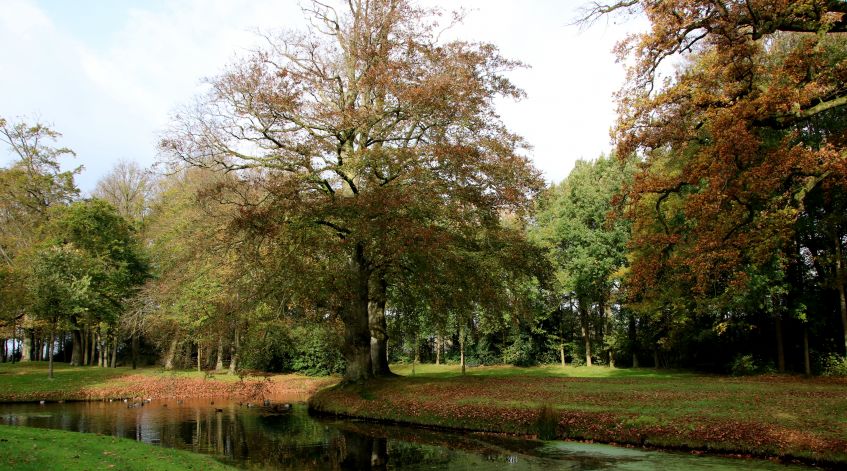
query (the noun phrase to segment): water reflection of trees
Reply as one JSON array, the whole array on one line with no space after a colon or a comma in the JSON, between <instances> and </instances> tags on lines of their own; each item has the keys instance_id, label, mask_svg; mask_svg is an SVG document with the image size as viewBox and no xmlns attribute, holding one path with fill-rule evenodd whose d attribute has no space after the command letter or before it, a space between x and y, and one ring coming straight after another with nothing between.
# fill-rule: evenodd
<instances>
[{"instance_id":1,"label":"water reflection of trees","mask_svg":"<svg viewBox=\"0 0 847 471\"><path fill-rule=\"evenodd\" d=\"M289 413L271 414L261 408L249 408L232 403L214 405L207 400L181 403L162 401L147 403L81 403L6 406L1 422L39 427L56 428L119 436L169 447L185 449L213 455L226 462L249 468L269 468L287 470L382 470L413 465L439 468L469 459L485 463L490 455L494 461L502 461L508 453L479 441L432 431L376 425L357 422L316 419L308 415L304 407L296 407ZM458 445L476 455L468 458L466 453L450 450Z\"/></svg>"}]
</instances>

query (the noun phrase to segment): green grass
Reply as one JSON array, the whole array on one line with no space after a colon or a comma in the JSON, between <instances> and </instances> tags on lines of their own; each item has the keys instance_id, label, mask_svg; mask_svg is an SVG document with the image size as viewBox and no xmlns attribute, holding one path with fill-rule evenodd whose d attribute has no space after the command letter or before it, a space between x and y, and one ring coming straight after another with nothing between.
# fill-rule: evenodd
<instances>
[{"instance_id":1,"label":"green grass","mask_svg":"<svg viewBox=\"0 0 847 471\"><path fill-rule=\"evenodd\" d=\"M480 366L466 368L465 376L486 377L520 376L541 377L610 378L635 378L674 379L682 377L699 376L693 373L675 370L662 370L642 368L631 369L611 368L603 366L573 366L545 365L533 367L517 367L509 365L496 365L492 366ZM430 378L462 377L460 365L456 364L441 365L429 364L415 364L415 376ZM412 376L412 364L395 364L391 366L391 371L402 376Z\"/></svg>"},{"instance_id":2,"label":"green grass","mask_svg":"<svg viewBox=\"0 0 847 471\"><path fill-rule=\"evenodd\" d=\"M37 400L42 398L57 399L70 399L73 392L89 386L100 384L132 373L130 368L73 367L58 363L54 364L54 379L48 379L48 366L46 362L27 362L23 363L0 363L0 382L3 386L0 390L0 401L21 400Z\"/></svg>"},{"instance_id":3,"label":"green grass","mask_svg":"<svg viewBox=\"0 0 847 471\"><path fill-rule=\"evenodd\" d=\"M558 437L759 455L788 457L842 464L847 462L847 380L779 375L741 378L667 370L545 366L532 368L502 366L469 368L463 377L457 365L416 365L414 377L410 365L396 365L392 368L401 377L374 381L363 385L345 385L320 392L311 399L315 409L331 413L425 425L533 435L537 434L539 411L548 406L558 417Z\"/></svg>"},{"instance_id":4,"label":"green grass","mask_svg":"<svg viewBox=\"0 0 847 471\"><path fill-rule=\"evenodd\" d=\"M63 431L0 425L0 469L29 470L61 469L72 470L111 469L132 470L227 470L232 468L216 461L210 456L155 446L117 437Z\"/></svg>"}]
</instances>

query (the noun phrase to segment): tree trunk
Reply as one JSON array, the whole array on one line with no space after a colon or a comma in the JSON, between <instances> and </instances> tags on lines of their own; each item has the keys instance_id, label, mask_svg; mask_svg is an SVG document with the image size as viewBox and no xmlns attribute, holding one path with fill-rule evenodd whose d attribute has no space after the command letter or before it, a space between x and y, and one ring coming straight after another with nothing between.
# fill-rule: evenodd
<instances>
[{"instance_id":1,"label":"tree trunk","mask_svg":"<svg viewBox=\"0 0 847 471\"><path fill-rule=\"evenodd\" d=\"M201 365L202 359L202 349L201 344L198 340L197 345L197 370L198 372L202 371Z\"/></svg>"},{"instance_id":2,"label":"tree trunk","mask_svg":"<svg viewBox=\"0 0 847 471\"><path fill-rule=\"evenodd\" d=\"M235 374L236 372L237 366L240 347L240 333L237 323L234 330L234 340L232 345L231 352L229 367L229 374Z\"/></svg>"},{"instance_id":3,"label":"tree trunk","mask_svg":"<svg viewBox=\"0 0 847 471\"><path fill-rule=\"evenodd\" d=\"M564 343L560 341L559 352L560 350L560 355L561 365L563 368L566 367L566 359L565 354Z\"/></svg>"},{"instance_id":4,"label":"tree trunk","mask_svg":"<svg viewBox=\"0 0 847 471\"><path fill-rule=\"evenodd\" d=\"M412 371L411 373L413 377L415 374L416 363L420 362L419 361L419 341L418 334L415 332L413 348L414 352L412 366Z\"/></svg>"},{"instance_id":5,"label":"tree trunk","mask_svg":"<svg viewBox=\"0 0 847 471\"><path fill-rule=\"evenodd\" d=\"M32 346L31 333L28 332L28 329L23 329L22 341L21 350L21 355L20 362L26 362L31 361L32 357Z\"/></svg>"},{"instance_id":6,"label":"tree trunk","mask_svg":"<svg viewBox=\"0 0 847 471\"><path fill-rule=\"evenodd\" d=\"M808 324L804 323L803 328L803 343L804 365L804 372L807 377L811 376L810 356L809 351Z\"/></svg>"},{"instance_id":7,"label":"tree trunk","mask_svg":"<svg viewBox=\"0 0 847 471\"><path fill-rule=\"evenodd\" d=\"M105 347L105 342L102 335L98 333L95 336L97 348L97 353L95 357L97 361L97 366L101 368L105 366L105 354L106 356Z\"/></svg>"},{"instance_id":8,"label":"tree trunk","mask_svg":"<svg viewBox=\"0 0 847 471\"><path fill-rule=\"evenodd\" d=\"M132 368L134 371L137 367L138 360L139 338L138 334L134 331L131 337L131 352Z\"/></svg>"},{"instance_id":9,"label":"tree trunk","mask_svg":"<svg viewBox=\"0 0 847 471\"><path fill-rule=\"evenodd\" d=\"M847 356L847 296L845 293L845 284L844 263L840 238L840 235L835 238L835 252L836 274L836 283L839 296L839 305L843 331L844 349L843 353Z\"/></svg>"},{"instance_id":10,"label":"tree trunk","mask_svg":"<svg viewBox=\"0 0 847 471\"><path fill-rule=\"evenodd\" d=\"M436 335L435 340L435 347L436 359L435 364L440 366L441 362L441 357L442 347L443 341L441 335Z\"/></svg>"},{"instance_id":11,"label":"tree trunk","mask_svg":"<svg viewBox=\"0 0 847 471\"><path fill-rule=\"evenodd\" d=\"M578 308L580 321L581 332L583 336L586 360L586 366L592 366L591 353L591 348L590 331L588 307L584 299L580 299Z\"/></svg>"},{"instance_id":12,"label":"tree trunk","mask_svg":"<svg viewBox=\"0 0 847 471\"><path fill-rule=\"evenodd\" d=\"M387 292L387 283L382 275L378 275L371 280L371 299L368 305L368 316L370 335L370 350L373 373L374 376L391 376L388 360L387 343L388 339L386 318L385 313Z\"/></svg>"},{"instance_id":13,"label":"tree trunk","mask_svg":"<svg viewBox=\"0 0 847 471\"><path fill-rule=\"evenodd\" d=\"M632 356L632 368L638 368L639 364L636 350L637 338L637 332L636 319L634 314L630 313L628 317L628 321L629 323L628 328L629 344Z\"/></svg>"},{"instance_id":14,"label":"tree trunk","mask_svg":"<svg viewBox=\"0 0 847 471\"><path fill-rule=\"evenodd\" d=\"M223 338L221 335L219 338L217 352L216 366L215 369L217 371L223 371L224 368L223 363L223 353L224 349L223 342Z\"/></svg>"},{"instance_id":15,"label":"tree trunk","mask_svg":"<svg viewBox=\"0 0 847 471\"><path fill-rule=\"evenodd\" d=\"M118 339L117 335L113 335L113 343L111 361L111 368L116 368L116 361L118 346Z\"/></svg>"},{"instance_id":16,"label":"tree trunk","mask_svg":"<svg viewBox=\"0 0 847 471\"><path fill-rule=\"evenodd\" d=\"M179 341L178 335L174 335L173 339L172 339L165 357L164 366L164 370L172 370L174 367L174 360Z\"/></svg>"},{"instance_id":17,"label":"tree trunk","mask_svg":"<svg viewBox=\"0 0 847 471\"><path fill-rule=\"evenodd\" d=\"M655 370L660 368L660 364L658 348L654 348L653 352L654 360L654 366Z\"/></svg>"},{"instance_id":18,"label":"tree trunk","mask_svg":"<svg viewBox=\"0 0 847 471\"><path fill-rule=\"evenodd\" d=\"M776 319L775 325L776 337L776 341L778 364L778 370L781 374L785 372L785 358L783 336L783 325L782 318L781 314L777 314Z\"/></svg>"},{"instance_id":19,"label":"tree trunk","mask_svg":"<svg viewBox=\"0 0 847 471\"><path fill-rule=\"evenodd\" d=\"M82 333L77 329L72 331L72 343L71 360L70 362L71 366L80 366L82 361L82 353L81 349L82 345Z\"/></svg>"},{"instance_id":20,"label":"tree trunk","mask_svg":"<svg viewBox=\"0 0 847 471\"><path fill-rule=\"evenodd\" d=\"M342 350L348 365L344 375L344 382L364 382L372 377L372 366L370 348L370 333L368 313L368 306L370 270L361 244L357 244L353 255L350 259L350 271L353 277L353 296L349 304L338 309L344 325L344 344Z\"/></svg>"},{"instance_id":21,"label":"tree trunk","mask_svg":"<svg viewBox=\"0 0 847 471\"><path fill-rule=\"evenodd\" d=\"M55 335L55 322L51 323L50 336L50 341L48 346L48 350L47 354L48 358L48 378L53 380L53 355L52 353Z\"/></svg>"},{"instance_id":22,"label":"tree trunk","mask_svg":"<svg viewBox=\"0 0 847 471\"><path fill-rule=\"evenodd\" d=\"M465 329L463 325L460 329L459 334L460 356L461 372L464 376L466 371L465 356Z\"/></svg>"},{"instance_id":23,"label":"tree trunk","mask_svg":"<svg viewBox=\"0 0 847 471\"><path fill-rule=\"evenodd\" d=\"M82 356L82 366L87 366L89 359L89 340L88 342L89 334L89 330L87 327L83 327L82 332L82 344L83 349Z\"/></svg>"}]
</instances>

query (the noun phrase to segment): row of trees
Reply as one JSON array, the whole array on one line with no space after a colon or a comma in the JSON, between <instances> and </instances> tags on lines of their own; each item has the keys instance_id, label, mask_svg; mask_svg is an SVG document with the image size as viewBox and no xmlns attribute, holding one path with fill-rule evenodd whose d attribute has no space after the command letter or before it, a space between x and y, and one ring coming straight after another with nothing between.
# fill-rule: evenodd
<instances>
[{"instance_id":1,"label":"row of trees","mask_svg":"<svg viewBox=\"0 0 847 471\"><path fill-rule=\"evenodd\" d=\"M389 374L388 361L457 361L462 364L559 362L694 367L715 370L793 369L810 372L816 360L847 350L847 308L844 291L845 92L844 2L816 0L797 2L629 1L594 7L585 17L640 11L653 27L620 46L621 58L631 63L629 80L620 95L615 155L578 163L568 179L547 189L525 155L526 144L503 125L493 108L496 100L524 95L505 75L522 63L502 57L492 44L439 41L439 13L401 0L351 1L338 10L317 1L306 11L312 29L267 37L269 46L238 61L209 82L208 92L175 116L160 145L169 171L157 177L130 164L121 164L97 186L96 199L79 201L71 172L61 172L57 159L70 152L43 144L57 135L46 128L4 125L6 142L21 158L2 174L11 190L3 196L3 302L4 326L34 328L52 352L55 332L66 336L78 363L147 349L160 356L164 367L295 369L317 373L342 371L349 382ZM656 74L670 57L676 60L676 72L662 82Z\"/></svg>"}]
</instances>

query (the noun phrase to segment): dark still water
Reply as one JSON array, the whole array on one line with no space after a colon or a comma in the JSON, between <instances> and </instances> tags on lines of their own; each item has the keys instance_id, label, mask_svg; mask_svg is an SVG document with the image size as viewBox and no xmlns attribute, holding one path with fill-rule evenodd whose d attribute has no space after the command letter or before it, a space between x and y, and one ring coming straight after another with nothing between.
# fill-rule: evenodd
<instances>
[{"instance_id":1,"label":"dark still water","mask_svg":"<svg viewBox=\"0 0 847 471\"><path fill-rule=\"evenodd\" d=\"M289 412L242 405L227 401L211 401L207 399L190 401L160 400L133 407L121 402L95 402L32 404L0 404L0 423L113 435L137 440L156 445L183 449L216 456L219 460L242 468L296 470L396 470L598 470L613 469L636 470L720 470L724 469L767 470L808 469L800 466L788 466L761 460L747 460L646 451L608 446L565 442L543 442L470 434L444 433L409 427L385 426L356 421L310 417L304 405L295 405Z\"/></svg>"}]
</instances>

